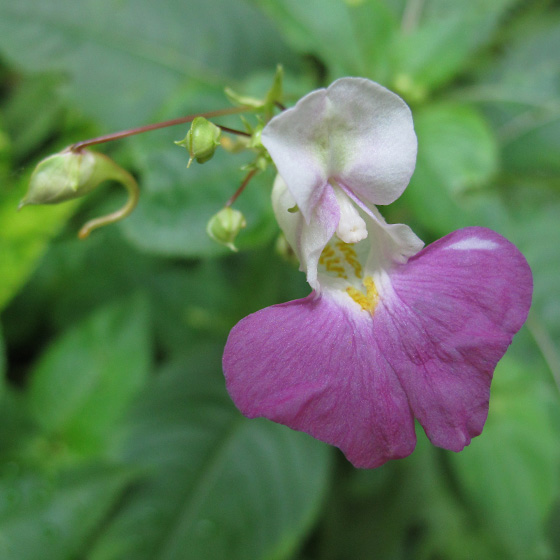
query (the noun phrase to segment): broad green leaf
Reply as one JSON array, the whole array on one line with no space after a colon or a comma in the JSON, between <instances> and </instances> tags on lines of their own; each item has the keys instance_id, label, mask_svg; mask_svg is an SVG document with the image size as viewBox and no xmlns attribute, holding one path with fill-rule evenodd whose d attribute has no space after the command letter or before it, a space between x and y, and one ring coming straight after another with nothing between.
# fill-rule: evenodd
<instances>
[{"instance_id":1,"label":"broad green leaf","mask_svg":"<svg viewBox=\"0 0 560 560\"><path fill-rule=\"evenodd\" d=\"M15 390L7 383L3 388L0 398L0 459L8 464L16 458L26 454L27 448L31 440L36 437L36 426L30 416L25 406L25 400L20 391ZM0 465L0 472L2 468Z\"/></svg>"},{"instance_id":2,"label":"broad green leaf","mask_svg":"<svg viewBox=\"0 0 560 560\"><path fill-rule=\"evenodd\" d=\"M195 261L175 260L152 256L137 250L125 241L118 230L108 227L95 232L84 243L71 236L57 239L50 247L37 271L20 294L4 312L6 338L26 347L35 344L36 332L56 332L82 320L100 306L138 291L150 301L154 337L159 348L172 351L184 348L186 341L201 342L209 338L222 341L236 321L261 308L307 295L309 291L304 275L276 255L271 244L260 249L226 255L224 258Z\"/></svg>"},{"instance_id":3,"label":"broad green leaf","mask_svg":"<svg viewBox=\"0 0 560 560\"><path fill-rule=\"evenodd\" d=\"M10 92L10 96L2 109L5 116L6 128L9 132L12 144L13 157L17 160L25 159L33 151L42 149L47 142L56 134L60 132L61 126L68 120L67 113L63 108L64 100L61 90L62 77L49 74L41 74L21 77L21 81Z\"/></svg>"},{"instance_id":4,"label":"broad green leaf","mask_svg":"<svg viewBox=\"0 0 560 560\"><path fill-rule=\"evenodd\" d=\"M44 207L29 207L19 212L17 210L19 202L23 196L28 179L24 178L20 183L4 185L0 188L0 245L0 310L13 297L30 276L44 252L49 241L61 230L69 216L75 211L76 201L60 205Z\"/></svg>"},{"instance_id":5,"label":"broad green leaf","mask_svg":"<svg viewBox=\"0 0 560 560\"><path fill-rule=\"evenodd\" d=\"M560 200L547 197L545 202L535 203L535 188L529 183L527 191L523 193L528 199L518 200L509 225L510 235L515 241L529 262L533 273L534 288L531 312L527 325L560 390L560 287L558 280L560 273L560 245L551 241L560 237L560 227L557 216L560 211Z\"/></svg>"},{"instance_id":6,"label":"broad green leaf","mask_svg":"<svg viewBox=\"0 0 560 560\"><path fill-rule=\"evenodd\" d=\"M394 87L411 99L421 100L428 92L450 80L467 66L473 64L471 58L478 49L487 43L504 13L517 0L497 0L490 2L483 0L473 0L466 2L438 0L424 2L408 1L403 14L401 36L397 37L392 49L392 55L394 62Z\"/></svg>"},{"instance_id":7,"label":"broad green leaf","mask_svg":"<svg viewBox=\"0 0 560 560\"><path fill-rule=\"evenodd\" d=\"M26 470L15 461L0 466L0 557L4 560L69 560L85 556L89 542L99 528L102 520L115 504L125 485L131 478L129 473L119 467L96 465L66 471L55 475Z\"/></svg>"},{"instance_id":8,"label":"broad green leaf","mask_svg":"<svg viewBox=\"0 0 560 560\"><path fill-rule=\"evenodd\" d=\"M342 558L373 558L381 560L407 560L411 558L453 560L493 560L504 557L503 550L492 541L491 535L485 533L483 520L478 520L457 496L445 457L450 452L443 452L430 444L421 429L417 429L418 444L413 454L406 459L390 462L375 470L340 472L333 493L333 500L326 505L327 517L317 555L322 560L338 560Z\"/></svg>"},{"instance_id":9,"label":"broad green leaf","mask_svg":"<svg viewBox=\"0 0 560 560\"><path fill-rule=\"evenodd\" d=\"M548 16L520 27L507 51L489 67L482 83L474 88L471 93L475 99L484 100L490 118L494 121L502 147L505 170L515 176L520 172L557 178L560 171L560 69L557 55L560 50L560 22L558 16Z\"/></svg>"},{"instance_id":10,"label":"broad green leaf","mask_svg":"<svg viewBox=\"0 0 560 560\"><path fill-rule=\"evenodd\" d=\"M283 32L286 38L294 48L303 54L313 54L328 67L330 78L345 75L356 75L383 80L386 73L384 58L387 45L397 26L395 19L383 2L379 0L352 1L336 0L308 0L304 2L297 0L253 0L254 4L264 9Z\"/></svg>"},{"instance_id":11,"label":"broad green leaf","mask_svg":"<svg viewBox=\"0 0 560 560\"><path fill-rule=\"evenodd\" d=\"M60 443L63 450L66 446L70 451L85 454L97 453L112 438L115 425L127 408L132 399L144 385L148 372L150 360L150 349L146 307L142 299L135 298L101 309L65 334L50 347L41 358L32 373L28 396L30 409L46 438Z\"/></svg>"},{"instance_id":12,"label":"broad green leaf","mask_svg":"<svg viewBox=\"0 0 560 560\"><path fill-rule=\"evenodd\" d=\"M67 76L68 93L83 112L116 129L126 128L144 123L185 80L194 77L213 83L222 83L224 79L236 79L253 69L269 67L273 70L277 62L290 62L288 52L270 22L257 11L237 0L167 0L164 4L141 0L132 3L109 0L85 0L78 3L71 0L50 0L47 4L32 0L22 0L16 3L4 2L0 5L0 51L5 59L16 67L28 72L57 72Z\"/></svg>"},{"instance_id":13,"label":"broad green leaf","mask_svg":"<svg viewBox=\"0 0 560 560\"><path fill-rule=\"evenodd\" d=\"M206 346L163 369L135 408L124 447L124 461L143 470L147 476L122 506L90 556L91 560L178 560L184 558L243 560L276 559L290 558L316 517L327 480L329 457L327 447L305 435L264 420L246 420L236 410L226 394L220 364L222 346Z\"/></svg>"},{"instance_id":14,"label":"broad green leaf","mask_svg":"<svg viewBox=\"0 0 560 560\"><path fill-rule=\"evenodd\" d=\"M546 376L534 368L517 363L508 355L500 363L495 373L488 420L482 435L460 454L451 457L466 499L475 507L478 514L483 517L488 530L492 532L508 552L507 557L512 559L549 558L545 537L546 523L553 503L560 496L560 450L558 443L560 432L559 398L557 392L550 392L550 384L542 379Z\"/></svg>"},{"instance_id":15,"label":"broad green leaf","mask_svg":"<svg viewBox=\"0 0 560 560\"><path fill-rule=\"evenodd\" d=\"M497 170L498 163L496 142L489 128L478 112L468 106L452 104L437 104L418 110L414 115L415 128L418 136L418 158L415 172L407 189L398 204L414 208L416 218L429 230L442 234L466 225L476 225L480 217L473 212L478 209L478 191L483 191Z\"/></svg>"},{"instance_id":16,"label":"broad green leaf","mask_svg":"<svg viewBox=\"0 0 560 560\"><path fill-rule=\"evenodd\" d=\"M5 347L3 333L1 323L0 324L0 396L4 389L5 376L6 372L6 362Z\"/></svg>"}]
</instances>

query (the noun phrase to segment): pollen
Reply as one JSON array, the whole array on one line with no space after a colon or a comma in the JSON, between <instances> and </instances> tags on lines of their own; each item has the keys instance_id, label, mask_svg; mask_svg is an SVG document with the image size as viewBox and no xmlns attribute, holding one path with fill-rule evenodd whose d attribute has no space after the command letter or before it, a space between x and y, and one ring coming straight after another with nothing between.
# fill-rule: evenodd
<instances>
[{"instance_id":1,"label":"pollen","mask_svg":"<svg viewBox=\"0 0 560 560\"><path fill-rule=\"evenodd\" d=\"M362 278L362 267L358 259L356 252L353 247L349 244L342 241L336 242L336 246L339 250L343 256L344 260L351 266L354 271L355 276L358 278Z\"/></svg>"},{"instance_id":2,"label":"pollen","mask_svg":"<svg viewBox=\"0 0 560 560\"><path fill-rule=\"evenodd\" d=\"M329 245L327 245L320 256L319 263L320 264L325 267L326 271L335 274L339 278L348 279L345 268L342 263L340 258L336 254L335 250Z\"/></svg>"},{"instance_id":3,"label":"pollen","mask_svg":"<svg viewBox=\"0 0 560 560\"><path fill-rule=\"evenodd\" d=\"M332 241L326 245L321 254L319 260L319 265L321 265L324 271L335 277L347 280L352 279L362 279L363 275L363 270L356 251L352 245L340 240L336 241Z\"/></svg>"},{"instance_id":4,"label":"pollen","mask_svg":"<svg viewBox=\"0 0 560 560\"><path fill-rule=\"evenodd\" d=\"M363 284L366 290L366 293L353 287L347 287L346 291L351 298L362 307L362 309L372 314L373 314L379 300L379 296L373 280L369 275L363 280Z\"/></svg>"}]
</instances>

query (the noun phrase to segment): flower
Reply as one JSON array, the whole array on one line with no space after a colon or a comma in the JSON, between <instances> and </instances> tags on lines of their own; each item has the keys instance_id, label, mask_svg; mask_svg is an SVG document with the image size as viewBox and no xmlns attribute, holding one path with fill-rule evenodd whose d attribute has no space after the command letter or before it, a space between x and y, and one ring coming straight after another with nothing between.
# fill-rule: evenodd
<instances>
[{"instance_id":1,"label":"flower","mask_svg":"<svg viewBox=\"0 0 560 560\"><path fill-rule=\"evenodd\" d=\"M276 218L299 259L313 291L307 298L269 307L242 319L230 332L222 361L228 390L237 407L248 417L263 416L339 447L356 467L373 468L411 453L416 443L414 419L419 421L433 445L460 452L482 429L488 413L489 391L494 368L526 319L532 295L532 271L516 246L487 228L472 227L453 232L426 248L406 224L387 224L374 205L391 203L403 192L414 169L417 143L409 109L400 98L378 85L360 78L344 78L301 99L296 106L271 120L261 136L278 170L272 196Z\"/></svg>"}]
</instances>

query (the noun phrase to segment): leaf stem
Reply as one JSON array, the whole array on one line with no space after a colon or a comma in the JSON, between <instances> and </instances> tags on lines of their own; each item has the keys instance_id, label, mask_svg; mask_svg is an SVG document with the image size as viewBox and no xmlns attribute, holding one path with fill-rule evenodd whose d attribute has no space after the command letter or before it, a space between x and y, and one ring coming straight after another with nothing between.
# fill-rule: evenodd
<instances>
[{"instance_id":1,"label":"leaf stem","mask_svg":"<svg viewBox=\"0 0 560 560\"><path fill-rule=\"evenodd\" d=\"M186 123L192 122L197 117L211 118L219 116L235 114L254 110L250 107L242 106L240 107L234 107L203 113L199 113L165 121L142 126L81 141L71 145L69 149L74 152L78 152L87 147L112 141L117 140L146 132Z\"/></svg>"}]
</instances>

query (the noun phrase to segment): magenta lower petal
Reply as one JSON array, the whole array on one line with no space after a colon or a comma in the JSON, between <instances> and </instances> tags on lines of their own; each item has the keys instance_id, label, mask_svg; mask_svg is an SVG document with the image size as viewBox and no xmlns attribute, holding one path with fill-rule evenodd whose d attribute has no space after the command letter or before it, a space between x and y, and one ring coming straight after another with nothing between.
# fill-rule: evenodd
<instances>
[{"instance_id":1,"label":"magenta lower petal","mask_svg":"<svg viewBox=\"0 0 560 560\"><path fill-rule=\"evenodd\" d=\"M472 227L456 231L427 247L391 273L392 296L384 295L384 302L375 313L375 336L380 349L397 374L408 397L411 408L432 442L438 446L457 451L468 445L472 437L480 434L487 416L490 385L494 369L527 317L532 295L532 275L526 260L514 245L496 233L483 228Z\"/></svg>"},{"instance_id":2,"label":"magenta lower petal","mask_svg":"<svg viewBox=\"0 0 560 560\"><path fill-rule=\"evenodd\" d=\"M267 308L247 317L235 326L230 334L225 350L223 364L228 390L238 408L249 418L263 416L298 430L304 431L323 441L338 446L356 467L370 468L379 466L388 460L405 457L413 451L416 442L413 419L406 396L397 377L378 349L370 315L352 307L340 306L328 297L314 299L313 294L309 298Z\"/></svg>"},{"instance_id":3,"label":"magenta lower petal","mask_svg":"<svg viewBox=\"0 0 560 560\"><path fill-rule=\"evenodd\" d=\"M494 369L527 316L532 297L532 276L529 266L517 248L501 236L487 229L473 227L455 232L425 248L407 261L377 275L379 301L372 314L353 302L344 292L335 297L330 292L262 310L244 319L232 330L226 346L223 365L229 392L239 409L249 417L263 416L310 434L341 449L355 466L371 468L411 453L415 445L413 417L417 418L434 445L456 451L463 449L482 429L487 416L490 385Z\"/></svg>"}]
</instances>

